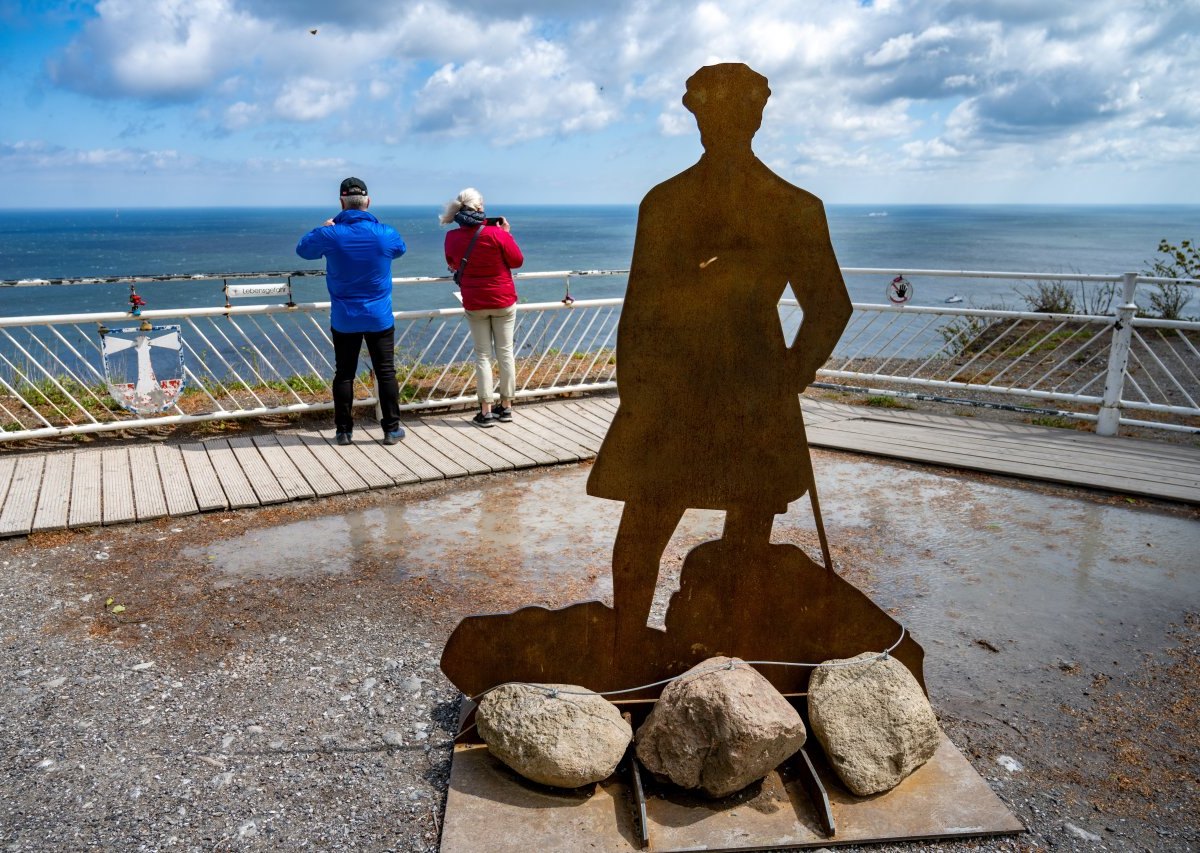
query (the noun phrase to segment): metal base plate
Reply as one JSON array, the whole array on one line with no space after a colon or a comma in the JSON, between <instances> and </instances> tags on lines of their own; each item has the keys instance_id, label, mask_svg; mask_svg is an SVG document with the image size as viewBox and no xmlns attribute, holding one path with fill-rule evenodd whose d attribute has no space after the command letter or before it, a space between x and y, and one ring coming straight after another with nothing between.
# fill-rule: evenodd
<instances>
[{"instance_id":1,"label":"metal base plate","mask_svg":"<svg viewBox=\"0 0 1200 853\"><path fill-rule=\"evenodd\" d=\"M642 848L627 774L619 773L594 786L564 792L526 781L492 757L485 746L473 743L455 747L441 846L442 853L587 851L614 853L647 849L662 853L673 851L732 851L1007 834L1023 831L1022 826L945 735L934 757L891 792L862 799L847 793L820 757L813 758L828 793L837 828L835 838L825 835L798 779L775 772L736 795L715 802L690 796L645 776L650 844Z\"/></svg>"}]
</instances>

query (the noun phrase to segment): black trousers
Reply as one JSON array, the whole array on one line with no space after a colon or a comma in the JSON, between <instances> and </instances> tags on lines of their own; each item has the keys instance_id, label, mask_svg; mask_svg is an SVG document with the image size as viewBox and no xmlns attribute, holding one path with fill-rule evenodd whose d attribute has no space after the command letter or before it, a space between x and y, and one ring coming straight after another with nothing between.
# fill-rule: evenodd
<instances>
[{"instance_id":1,"label":"black trousers","mask_svg":"<svg viewBox=\"0 0 1200 853\"><path fill-rule=\"evenodd\" d=\"M398 385L395 372L394 353L394 327L379 332L341 332L331 328L335 357L335 374L332 387L336 431L351 432L353 428L353 384L357 372L360 348L365 340L375 376L377 391L382 412L381 426L385 432L397 430L400 423Z\"/></svg>"}]
</instances>

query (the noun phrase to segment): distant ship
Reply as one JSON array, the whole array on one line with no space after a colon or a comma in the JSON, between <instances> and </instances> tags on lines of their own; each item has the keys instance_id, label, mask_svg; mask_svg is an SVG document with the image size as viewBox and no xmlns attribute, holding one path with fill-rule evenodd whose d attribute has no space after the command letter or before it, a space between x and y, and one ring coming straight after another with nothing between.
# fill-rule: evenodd
<instances>
[{"instance_id":1,"label":"distant ship","mask_svg":"<svg viewBox=\"0 0 1200 853\"><path fill-rule=\"evenodd\" d=\"M886 212L870 212L866 215L869 217L885 217L889 214Z\"/></svg>"},{"instance_id":2,"label":"distant ship","mask_svg":"<svg viewBox=\"0 0 1200 853\"><path fill-rule=\"evenodd\" d=\"M960 303L964 301L962 296L955 294L946 299L944 303L951 304L956 303Z\"/></svg>"}]
</instances>

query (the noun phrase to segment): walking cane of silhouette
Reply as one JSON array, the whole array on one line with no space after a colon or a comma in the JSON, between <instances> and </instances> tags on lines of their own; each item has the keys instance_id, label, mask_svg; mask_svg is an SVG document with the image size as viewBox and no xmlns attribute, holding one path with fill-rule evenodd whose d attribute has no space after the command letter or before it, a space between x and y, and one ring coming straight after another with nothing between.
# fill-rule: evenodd
<instances>
[{"instance_id":1,"label":"walking cane of silhouette","mask_svg":"<svg viewBox=\"0 0 1200 853\"><path fill-rule=\"evenodd\" d=\"M813 512L824 563L827 570L833 572L833 568L830 550L824 527L818 499L815 479L809 489L810 500Z\"/></svg>"}]
</instances>

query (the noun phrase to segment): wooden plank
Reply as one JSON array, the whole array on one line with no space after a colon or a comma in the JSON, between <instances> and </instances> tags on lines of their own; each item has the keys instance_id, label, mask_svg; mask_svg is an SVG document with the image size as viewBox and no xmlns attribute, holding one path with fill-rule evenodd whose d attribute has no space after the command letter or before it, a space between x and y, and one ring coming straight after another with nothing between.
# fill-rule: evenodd
<instances>
[{"instance_id":1,"label":"wooden plank","mask_svg":"<svg viewBox=\"0 0 1200 853\"><path fill-rule=\"evenodd\" d=\"M229 445L256 497L259 504L264 505L283 503L290 499L287 493L280 484L271 468L266 462L252 438L248 436L239 436L228 439Z\"/></svg>"},{"instance_id":2,"label":"wooden plank","mask_svg":"<svg viewBox=\"0 0 1200 853\"><path fill-rule=\"evenodd\" d=\"M0 501L3 501L6 496L16 465L16 460L12 458L0 458Z\"/></svg>"},{"instance_id":3,"label":"wooden plank","mask_svg":"<svg viewBox=\"0 0 1200 853\"><path fill-rule=\"evenodd\" d=\"M602 439L607 428L598 425L591 414L582 410L576 405L574 400L566 399L539 404L536 408L544 412L553 412L555 416L562 419L573 426L577 432L584 433L598 441Z\"/></svg>"},{"instance_id":4,"label":"wooden plank","mask_svg":"<svg viewBox=\"0 0 1200 853\"><path fill-rule=\"evenodd\" d=\"M427 439L428 429L421 426L421 422L413 420L409 425L405 443L428 463L438 470L446 478L465 476L468 472L467 468L437 448Z\"/></svg>"},{"instance_id":5,"label":"wooden plank","mask_svg":"<svg viewBox=\"0 0 1200 853\"><path fill-rule=\"evenodd\" d=\"M204 442L209 458L231 509L254 507L260 505L258 498L227 439L217 439Z\"/></svg>"},{"instance_id":6,"label":"wooden plank","mask_svg":"<svg viewBox=\"0 0 1200 853\"><path fill-rule=\"evenodd\" d=\"M288 500L306 499L316 497L316 492L300 471L287 449L282 447L274 434L253 436L253 442L261 454L265 463L270 469Z\"/></svg>"},{"instance_id":7,"label":"wooden plank","mask_svg":"<svg viewBox=\"0 0 1200 853\"><path fill-rule=\"evenodd\" d=\"M989 473L1107 490L1119 493L1134 494L1200 503L1200 489L1155 480L1145 481L1132 478L1124 474L1104 475L1086 472L1072 466L1052 467L1040 462L1032 463L1012 458L999 458L971 452L964 452L939 442L918 445L898 443L892 436L841 432L818 427L809 434L811 444L943 466L982 471Z\"/></svg>"},{"instance_id":8,"label":"wooden plank","mask_svg":"<svg viewBox=\"0 0 1200 853\"><path fill-rule=\"evenodd\" d=\"M532 407L525 407L525 414L521 421L503 425L506 431L519 432L526 441L540 442L547 451L555 455L558 462L578 461L590 457L590 453L568 437L556 434L554 430L545 426L539 417L532 415Z\"/></svg>"},{"instance_id":9,"label":"wooden plank","mask_svg":"<svg viewBox=\"0 0 1200 853\"><path fill-rule=\"evenodd\" d=\"M519 421L500 425L489 430L483 430L471 424L470 418L463 418L460 422L470 428L486 432L491 439L502 443L523 455L534 460L537 465L551 465L561 463L560 452L557 447L551 446L526 429L522 429Z\"/></svg>"},{"instance_id":10,"label":"wooden plank","mask_svg":"<svg viewBox=\"0 0 1200 853\"><path fill-rule=\"evenodd\" d=\"M185 467L200 511L222 510L229 507L229 502L214 468L205 444L196 442L181 445L179 449Z\"/></svg>"},{"instance_id":11,"label":"wooden plank","mask_svg":"<svg viewBox=\"0 0 1200 853\"><path fill-rule=\"evenodd\" d=\"M598 408L609 411L611 414L615 414L619 405L619 397L598 397L590 398Z\"/></svg>"},{"instance_id":12,"label":"wooden plank","mask_svg":"<svg viewBox=\"0 0 1200 853\"><path fill-rule=\"evenodd\" d=\"M384 445L380 442L374 441L356 442L355 447L392 482L387 485L401 485L418 482L423 479L406 463L410 460L418 458L411 450L403 447L404 441L397 445ZM441 473L431 469L432 473L431 479L442 479Z\"/></svg>"},{"instance_id":13,"label":"wooden plank","mask_svg":"<svg viewBox=\"0 0 1200 853\"><path fill-rule=\"evenodd\" d=\"M101 451L102 524L106 525L130 522L136 519L128 451L124 446Z\"/></svg>"},{"instance_id":14,"label":"wooden plank","mask_svg":"<svg viewBox=\"0 0 1200 853\"><path fill-rule=\"evenodd\" d=\"M274 437L306 482L313 490L316 496L325 496L344 493L342 487L329 473L295 432L277 433Z\"/></svg>"},{"instance_id":15,"label":"wooden plank","mask_svg":"<svg viewBox=\"0 0 1200 853\"><path fill-rule=\"evenodd\" d=\"M959 456L966 455L977 457L981 464L993 465L1002 472L1010 461L1078 472L1089 477L1108 477L1118 475L1148 482L1162 481L1177 486L1197 485L1197 472L1181 471L1178 465L1172 466L1161 463L1149 465L1141 460L1124 458L1117 445L1112 448L1090 448L1055 441L1055 436L1042 436L1037 428L1018 440L997 436L980 429L958 430L863 419L857 419L823 428L848 435L860 435L886 439L923 455L944 449Z\"/></svg>"},{"instance_id":16,"label":"wooden plank","mask_svg":"<svg viewBox=\"0 0 1200 853\"><path fill-rule=\"evenodd\" d=\"M360 440L349 446L337 448L345 462L351 466L364 480L370 489L389 487L395 485L395 481L376 464L363 448L371 446L382 447L374 442Z\"/></svg>"},{"instance_id":17,"label":"wooden plank","mask_svg":"<svg viewBox=\"0 0 1200 853\"><path fill-rule=\"evenodd\" d=\"M410 434L414 433L436 451L459 465L469 474L491 473L491 467L469 452L464 446L460 446L446 439L432 426L423 419L414 423Z\"/></svg>"},{"instance_id":18,"label":"wooden plank","mask_svg":"<svg viewBox=\"0 0 1200 853\"><path fill-rule=\"evenodd\" d=\"M72 474L76 453L68 451L50 453L46 455L45 467L42 474L42 483L37 502L37 506L32 526L33 531L64 529L67 525L71 496Z\"/></svg>"},{"instance_id":19,"label":"wooden plank","mask_svg":"<svg viewBox=\"0 0 1200 853\"><path fill-rule=\"evenodd\" d=\"M478 444L480 448L489 452L504 461L507 470L533 467L538 464L536 460L500 440L497 434L501 432L501 426L490 430L477 428L468 421L446 418L427 418L426 421L435 421L444 434L463 432L463 438L472 440Z\"/></svg>"},{"instance_id":20,"label":"wooden plank","mask_svg":"<svg viewBox=\"0 0 1200 853\"><path fill-rule=\"evenodd\" d=\"M294 433L319 463L337 483L341 491L348 493L368 489L367 483L346 461L339 452L341 448L331 444L319 431L300 430Z\"/></svg>"},{"instance_id":21,"label":"wooden plank","mask_svg":"<svg viewBox=\"0 0 1200 853\"><path fill-rule=\"evenodd\" d=\"M25 535L31 532L45 461L45 454L39 454L19 457L13 469L0 516L0 536Z\"/></svg>"},{"instance_id":22,"label":"wooden plank","mask_svg":"<svg viewBox=\"0 0 1200 853\"><path fill-rule=\"evenodd\" d=\"M377 464L388 473L392 473L397 484L409 482L425 482L444 479L444 474L414 450L407 437L396 445L388 446L377 444L365 451L374 458L383 455L393 460L411 473L415 480L411 480L397 472L390 471L384 462L377 460Z\"/></svg>"},{"instance_id":23,"label":"wooden plank","mask_svg":"<svg viewBox=\"0 0 1200 853\"><path fill-rule=\"evenodd\" d=\"M603 439L576 425L570 413L557 406L551 405L543 405L535 407L527 407L528 414L552 434L572 443L583 452L585 458L595 457Z\"/></svg>"},{"instance_id":24,"label":"wooden plank","mask_svg":"<svg viewBox=\"0 0 1200 853\"><path fill-rule=\"evenodd\" d=\"M197 513L199 508L182 455L177 447L170 447L159 444L155 446L155 455L162 482L168 514L172 516L188 515Z\"/></svg>"},{"instance_id":25,"label":"wooden plank","mask_svg":"<svg viewBox=\"0 0 1200 853\"><path fill-rule=\"evenodd\" d=\"M1006 422L967 419L960 416L934 415L917 412L878 412L842 403L815 402L811 408L842 415L831 419L847 425L856 422L894 425L900 428L920 427L934 429L941 433L961 436L985 435L987 441L1003 446L1034 451L1054 448L1061 452L1094 453L1110 462L1116 457L1141 459L1145 464L1160 464L1167 458L1177 458L1180 463L1200 466L1200 454L1189 447L1162 444L1158 441L1127 438L1117 439L1071 429L1058 429ZM805 411L810 408L809 401L804 401Z\"/></svg>"},{"instance_id":26,"label":"wooden plank","mask_svg":"<svg viewBox=\"0 0 1200 853\"><path fill-rule=\"evenodd\" d=\"M464 428L456 428L440 418L423 418L422 424L443 440L448 445L455 448L458 459L469 458L477 460L490 472L512 470L515 466L509 462L506 456L499 454L492 449L494 443L487 442L484 436L489 430L472 427L472 434L467 434Z\"/></svg>"},{"instance_id":27,"label":"wooden plank","mask_svg":"<svg viewBox=\"0 0 1200 853\"><path fill-rule=\"evenodd\" d=\"M73 467L68 526L72 528L98 525L102 522L101 505L101 451L96 451L76 452Z\"/></svg>"},{"instance_id":28,"label":"wooden plank","mask_svg":"<svg viewBox=\"0 0 1200 853\"><path fill-rule=\"evenodd\" d=\"M970 419L960 416L942 415L910 411L875 411L859 406L817 401L816 406L823 410L839 414L838 421L866 421L899 425L903 427L919 426L932 428L959 436L985 436L997 445L1029 452L1094 454L1110 463L1117 459L1140 460L1137 467L1160 466L1163 470L1172 471L1180 465L1200 469L1200 453L1193 448L1142 439L1105 437L1082 431L1048 428L1029 424Z\"/></svg>"},{"instance_id":29,"label":"wooden plank","mask_svg":"<svg viewBox=\"0 0 1200 853\"><path fill-rule=\"evenodd\" d=\"M867 422L893 425L898 429L930 428L942 434L966 437L983 436L998 448L1011 448L1033 453L1095 455L1106 460L1119 459L1136 461L1138 467L1157 465L1165 470L1173 470L1179 463L1200 468L1200 452L1192 448L1127 438L1104 437L1085 432L1023 424L1001 423L929 416L919 419L865 414L845 422Z\"/></svg>"},{"instance_id":30,"label":"wooden plank","mask_svg":"<svg viewBox=\"0 0 1200 853\"><path fill-rule=\"evenodd\" d=\"M801 407L806 425L811 426L823 424L833 421L843 420L858 414L845 411L849 407L842 405L831 404L805 397L800 397Z\"/></svg>"},{"instance_id":31,"label":"wooden plank","mask_svg":"<svg viewBox=\"0 0 1200 853\"><path fill-rule=\"evenodd\" d=\"M584 401L573 400L564 402L563 407L577 419L581 427L585 427L602 440L611 425L611 415L606 412L602 414L594 407L582 404Z\"/></svg>"},{"instance_id":32,"label":"wooden plank","mask_svg":"<svg viewBox=\"0 0 1200 853\"><path fill-rule=\"evenodd\" d=\"M139 445L129 448L129 460L133 491L134 507L137 520L147 520L166 516L168 512L164 491L154 445Z\"/></svg>"}]
</instances>

